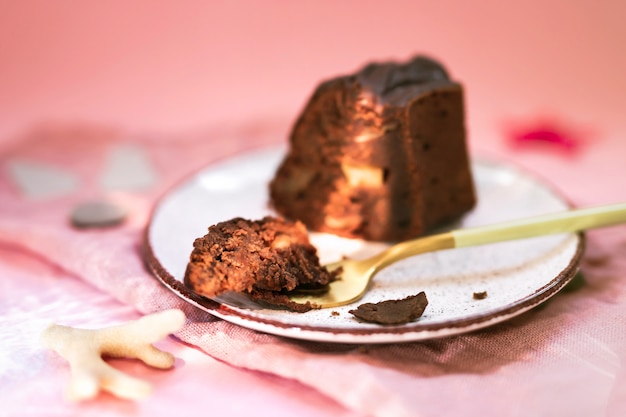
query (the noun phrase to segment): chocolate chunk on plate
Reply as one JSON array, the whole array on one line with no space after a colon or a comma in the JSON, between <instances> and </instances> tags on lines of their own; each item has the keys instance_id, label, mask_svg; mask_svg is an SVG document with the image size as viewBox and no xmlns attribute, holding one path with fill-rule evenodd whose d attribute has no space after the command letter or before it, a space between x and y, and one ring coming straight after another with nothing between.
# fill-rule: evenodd
<instances>
[{"instance_id":1,"label":"chocolate chunk on plate","mask_svg":"<svg viewBox=\"0 0 626 417\"><path fill-rule=\"evenodd\" d=\"M428 303L427 297L424 292L398 300L388 300L376 303L367 303L360 305L355 309L348 311L355 316L364 321L387 325L391 325L404 324L413 321L422 316L422 315Z\"/></svg>"}]
</instances>

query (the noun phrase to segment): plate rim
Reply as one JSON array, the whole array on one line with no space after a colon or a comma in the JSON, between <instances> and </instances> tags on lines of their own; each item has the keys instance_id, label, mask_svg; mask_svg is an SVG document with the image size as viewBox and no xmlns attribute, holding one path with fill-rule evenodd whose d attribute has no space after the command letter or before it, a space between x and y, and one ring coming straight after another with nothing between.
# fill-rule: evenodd
<instances>
[{"instance_id":1,"label":"plate rim","mask_svg":"<svg viewBox=\"0 0 626 417\"><path fill-rule=\"evenodd\" d=\"M252 156L256 153L284 150L284 144L248 148L217 159L183 177L158 197L152 206L142 237L142 253L144 261L155 278L185 301L217 317L243 327L280 336L309 341L343 343L392 343L417 341L462 334L490 326L517 316L543 303L556 294L572 280L578 271L586 245L586 237L583 232L571 233L577 240L575 252L566 266L548 282L525 297L488 312L435 323L421 323L417 321L400 325L387 326L338 328L316 325L292 325L271 318L247 315L235 308L211 299L200 296L185 286L183 282L172 275L159 261L151 245L150 232L156 213L162 202L171 195L172 191L189 182L205 171L217 165L242 156ZM484 158L469 157L472 163L512 169L546 189L554 196L571 209L576 206L549 182L509 161L499 162ZM315 335L324 335L327 337L315 337ZM240 322L252 323L246 325Z\"/></svg>"}]
</instances>

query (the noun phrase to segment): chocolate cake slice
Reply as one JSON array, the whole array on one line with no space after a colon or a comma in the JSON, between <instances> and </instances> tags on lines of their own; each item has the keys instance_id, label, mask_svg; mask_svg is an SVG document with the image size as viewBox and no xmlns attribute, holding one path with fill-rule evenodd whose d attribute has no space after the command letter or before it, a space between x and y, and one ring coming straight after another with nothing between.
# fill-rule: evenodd
<instances>
[{"instance_id":1,"label":"chocolate cake slice","mask_svg":"<svg viewBox=\"0 0 626 417\"><path fill-rule=\"evenodd\" d=\"M355 74L334 78L320 84L300 115L290 135L288 152L270 184L270 198L273 208L285 217L302 221L310 230L376 241L396 241L416 237L442 224L456 219L475 205L475 193L466 144L463 88L459 83L452 81L440 63L426 57L419 56L405 63L388 62L369 64Z\"/></svg>"},{"instance_id":2,"label":"chocolate cake slice","mask_svg":"<svg viewBox=\"0 0 626 417\"><path fill-rule=\"evenodd\" d=\"M184 284L198 294L207 297L214 297L229 291L248 294L255 300L296 311L303 312L315 307L309 304L304 305L291 302L285 293L301 288L322 290L337 276L320 265L316 249L310 244L305 226L301 223L268 216L260 220L253 221L240 218L236 218L210 226L206 235L195 240L184 278Z\"/></svg>"}]
</instances>

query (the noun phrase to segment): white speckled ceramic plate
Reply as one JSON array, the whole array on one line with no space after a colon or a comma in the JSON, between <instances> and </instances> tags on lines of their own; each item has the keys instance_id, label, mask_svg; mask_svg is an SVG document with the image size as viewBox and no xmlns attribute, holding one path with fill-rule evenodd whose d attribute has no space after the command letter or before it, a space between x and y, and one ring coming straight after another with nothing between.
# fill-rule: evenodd
<instances>
[{"instance_id":1,"label":"white speckled ceramic plate","mask_svg":"<svg viewBox=\"0 0 626 417\"><path fill-rule=\"evenodd\" d=\"M520 314L543 302L560 290L576 273L583 248L583 236L575 234L556 235L425 254L406 259L383 270L376 277L371 291L358 303L338 308L315 310L301 314L280 310L238 307L196 296L184 287L182 280L194 239L205 234L208 226L238 216L257 220L269 213L267 185L284 154L284 147L275 147L251 152L216 163L197 173L168 192L155 206L145 237L147 261L158 278L181 297L216 316L245 327L282 336L309 340L346 343L388 343L421 340L463 333L498 323ZM455 228L475 226L551 212L566 210L569 206L564 199L536 178L508 165L474 161L473 166L479 203ZM429 303L422 317L406 325L386 326L361 322L348 312L361 303L403 298L425 290ZM322 262L329 262L344 256L362 257L383 249L384 245L320 234L311 234L311 241L318 248ZM486 292L488 297L478 300L473 298L476 292Z\"/></svg>"}]
</instances>

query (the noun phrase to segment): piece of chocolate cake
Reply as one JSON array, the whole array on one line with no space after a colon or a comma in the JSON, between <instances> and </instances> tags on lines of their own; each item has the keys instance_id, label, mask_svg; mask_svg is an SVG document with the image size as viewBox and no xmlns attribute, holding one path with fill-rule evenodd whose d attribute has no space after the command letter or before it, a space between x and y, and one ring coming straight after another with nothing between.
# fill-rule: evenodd
<instances>
[{"instance_id":1,"label":"piece of chocolate cake","mask_svg":"<svg viewBox=\"0 0 626 417\"><path fill-rule=\"evenodd\" d=\"M301 312L308 310L315 306L298 304L290 301L284 293L299 288L322 289L330 282L335 279L336 273L331 273L319 263L316 249L310 244L305 226L301 223L272 217L266 217L261 220L254 221L237 218L210 226L206 235L194 241L193 248L184 278L184 284L198 294L207 297L214 297L229 291L248 294L255 300Z\"/></svg>"},{"instance_id":2,"label":"piece of chocolate cake","mask_svg":"<svg viewBox=\"0 0 626 417\"><path fill-rule=\"evenodd\" d=\"M273 208L283 216L301 221L311 230L370 240L395 241L416 237L435 227L458 218L475 205L475 194L466 144L463 87L451 81L445 69L438 63L426 57L419 56L406 63L372 63L353 75L334 78L319 85L297 121L290 136L288 153L276 173L270 185L270 197Z\"/></svg>"}]
</instances>

